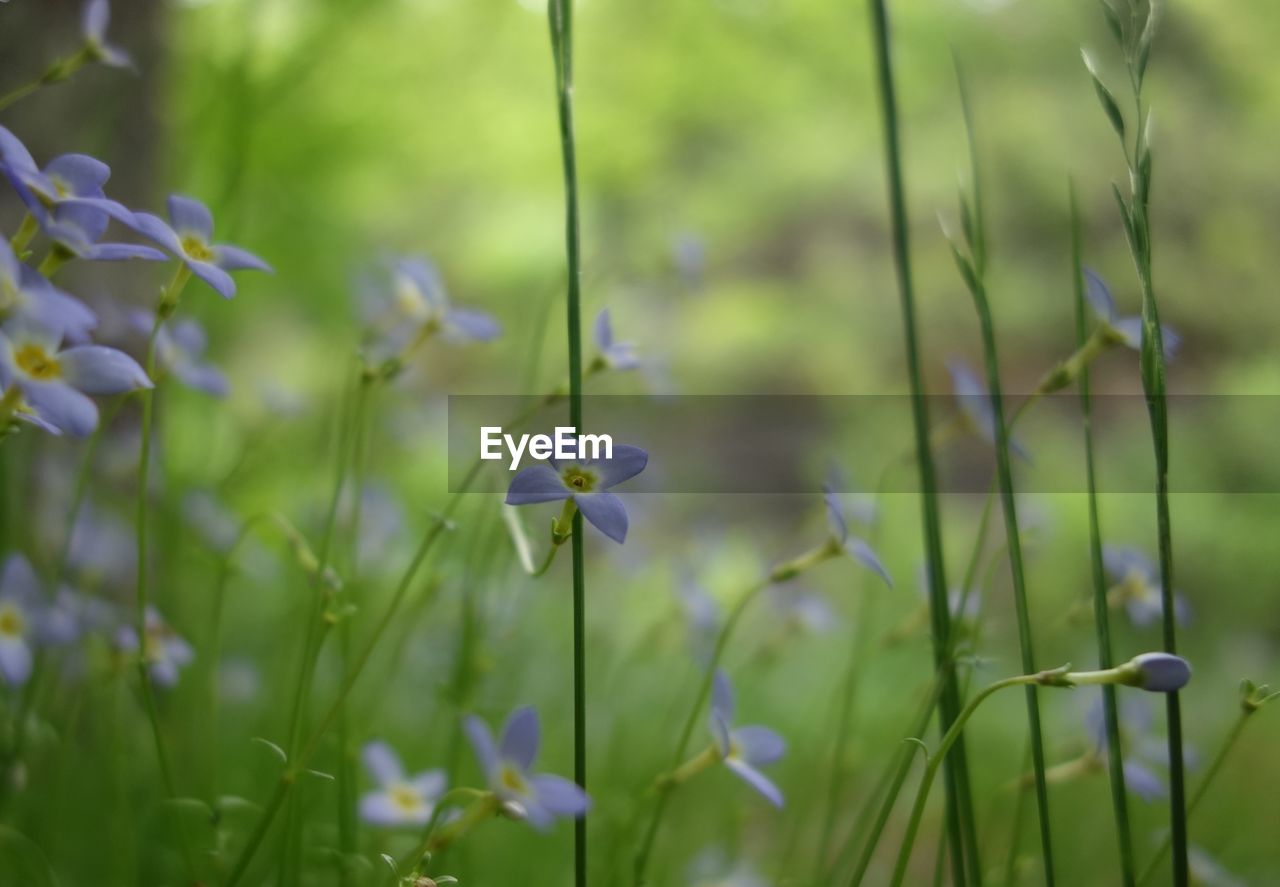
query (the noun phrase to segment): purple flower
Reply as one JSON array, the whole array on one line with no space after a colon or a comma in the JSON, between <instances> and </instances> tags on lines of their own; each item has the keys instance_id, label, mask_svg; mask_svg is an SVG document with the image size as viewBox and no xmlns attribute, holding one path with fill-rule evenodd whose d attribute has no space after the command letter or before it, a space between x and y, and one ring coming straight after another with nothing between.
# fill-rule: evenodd
<instances>
[{"instance_id":1,"label":"purple flower","mask_svg":"<svg viewBox=\"0 0 1280 887\"><path fill-rule=\"evenodd\" d=\"M786 743L776 732L762 726L733 727L734 699L732 688L726 675L718 670L714 678L711 707L711 731L719 754L729 769L779 809L784 805L783 795L775 784L757 768L778 761L785 753Z\"/></svg>"},{"instance_id":2,"label":"purple flower","mask_svg":"<svg viewBox=\"0 0 1280 887\"><path fill-rule=\"evenodd\" d=\"M1191 677L1191 668L1187 661L1173 654L1158 652L1139 654L1131 660L1129 664L1137 670L1137 686L1147 691L1167 693L1178 691L1188 683Z\"/></svg>"},{"instance_id":3,"label":"purple flower","mask_svg":"<svg viewBox=\"0 0 1280 887\"><path fill-rule=\"evenodd\" d=\"M719 604L704 588L690 578L684 577L673 583L673 588L687 621L690 646L696 659L704 663L709 661L721 616Z\"/></svg>"},{"instance_id":4,"label":"purple flower","mask_svg":"<svg viewBox=\"0 0 1280 887\"><path fill-rule=\"evenodd\" d=\"M88 633L104 631L114 618L111 606L97 598L82 594L64 586L59 589L52 604L45 609L41 622L40 635L43 643L53 646L68 646Z\"/></svg>"},{"instance_id":5,"label":"purple flower","mask_svg":"<svg viewBox=\"0 0 1280 887\"><path fill-rule=\"evenodd\" d=\"M1128 695L1118 707L1118 726L1122 745L1125 749L1122 771L1127 789L1149 803L1164 798L1167 793L1164 779L1156 773L1156 765L1167 766L1167 748L1161 740L1152 734L1153 721L1146 697L1138 698ZM1109 749L1104 717L1103 698L1099 694L1092 701L1086 715L1086 724L1099 757L1105 759ZM1194 756L1194 750L1187 746L1186 751L1189 765Z\"/></svg>"},{"instance_id":6,"label":"purple flower","mask_svg":"<svg viewBox=\"0 0 1280 887\"><path fill-rule=\"evenodd\" d=\"M16 317L55 331L74 341L84 341L98 322L92 311L77 300L59 290L37 272L18 260L7 240L0 238L0 321Z\"/></svg>"},{"instance_id":7,"label":"purple flower","mask_svg":"<svg viewBox=\"0 0 1280 887\"><path fill-rule=\"evenodd\" d=\"M491 790L503 803L509 812L517 813L539 830L549 829L556 817L580 818L589 808L590 800L584 791L572 782L556 775L528 773L537 755L540 742L540 727L537 712L531 707L521 707L511 714L504 725L500 741L496 745L488 726L479 717L469 716L464 725L476 756Z\"/></svg>"},{"instance_id":8,"label":"purple flower","mask_svg":"<svg viewBox=\"0 0 1280 887\"><path fill-rule=\"evenodd\" d=\"M38 580L29 562L22 554L11 554L0 569L0 676L11 686L23 685L31 675L33 656L33 646L36 640L41 617L41 593Z\"/></svg>"},{"instance_id":9,"label":"purple flower","mask_svg":"<svg viewBox=\"0 0 1280 887\"><path fill-rule=\"evenodd\" d=\"M87 394L115 394L153 386L144 371L131 357L117 350L97 345L83 345L60 349L61 336L26 322L10 321L0 333L0 381L7 389L15 385L36 416L59 431L78 436L89 435L98 425L98 409Z\"/></svg>"},{"instance_id":10,"label":"purple flower","mask_svg":"<svg viewBox=\"0 0 1280 887\"><path fill-rule=\"evenodd\" d=\"M641 363L633 344L615 342L609 310L604 308L598 315L594 327L594 336L599 355L598 360L607 368L620 371L626 371L638 368Z\"/></svg>"},{"instance_id":11,"label":"purple flower","mask_svg":"<svg viewBox=\"0 0 1280 887\"><path fill-rule=\"evenodd\" d=\"M108 0L88 0L82 12L82 32L85 47L91 59L107 66L132 69L134 65L129 55L121 49L107 42L105 34L110 18L110 8Z\"/></svg>"},{"instance_id":12,"label":"purple flower","mask_svg":"<svg viewBox=\"0 0 1280 887\"><path fill-rule=\"evenodd\" d=\"M988 443L995 445L995 415L988 389L964 362L953 357L947 363L956 401L970 429ZM1029 453L1018 440L1010 436L1008 441L1010 452L1029 462Z\"/></svg>"},{"instance_id":13,"label":"purple flower","mask_svg":"<svg viewBox=\"0 0 1280 887\"><path fill-rule=\"evenodd\" d=\"M1113 592L1123 603L1129 618L1135 627L1144 628L1161 619L1163 612L1163 599L1156 565L1138 548L1106 545L1103 550L1104 569L1115 586ZM1190 621L1190 606L1182 594L1174 592L1174 616L1179 625Z\"/></svg>"},{"instance_id":14,"label":"purple flower","mask_svg":"<svg viewBox=\"0 0 1280 887\"><path fill-rule=\"evenodd\" d=\"M830 480L823 485L824 497L829 528L833 538L849 555L881 577L888 587L893 587L893 581L877 555L866 542L850 534L842 502L835 483Z\"/></svg>"},{"instance_id":15,"label":"purple flower","mask_svg":"<svg viewBox=\"0 0 1280 887\"><path fill-rule=\"evenodd\" d=\"M184 318L163 323L157 333L155 343L156 364L165 372L171 374L187 387L221 399L229 393L229 383L224 373L218 368L202 360L208 344L204 328L193 319ZM132 325L141 332L149 335L154 323L154 316L148 312L138 311L131 315Z\"/></svg>"},{"instance_id":16,"label":"purple flower","mask_svg":"<svg viewBox=\"0 0 1280 887\"><path fill-rule=\"evenodd\" d=\"M559 462L553 460L548 464L531 466L520 471L512 480L505 500L508 505L523 505L571 499L582 513L585 519L610 538L621 544L625 539L628 527L628 516L621 499L607 490L637 475L644 470L648 460L648 453L639 447L627 445L614 445L612 459L595 459Z\"/></svg>"},{"instance_id":17,"label":"purple flower","mask_svg":"<svg viewBox=\"0 0 1280 887\"><path fill-rule=\"evenodd\" d=\"M392 263L389 289L368 287L364 295L366 319L379 341L379 348L391 356L400 355L438 332L453 342L489 342L501 334L500 324L491 315L480 311L455 307L450 302L441 276L433 264L421 258L405 257Z\"/></svg>"},{"instance_id":18,"label":"purple flower","mask_svg":"<svg viewBox=\"0 0 1280 887\"><path fill-rule=\"evenodd\" d=\"M1135 351L1141 351L1143 328L1141 316L1119 316L1114 299L1108 287L1099 274L1086 266L1083 270L1085 281L1085 295L1097 319L1116 333L1125 345ZM1166 360L1172 360L1181 342L1181 337L1170 327L1162 325L1162 337Z\"/></svg>"},{"instance_id":19,"label":"purple flower","mask_svg":"<svg viewBox=\"0 0 1280 887\"><path fill-rule=\"evenodd\" d=\"M205 205L194 199L179 195L171 195L168 200L169 223L150 213L135 213L138 229L153 240L184 264L195 275L225 298L232 298L236 292L236 285L229 272L248 270L271 272L271 267L260 258L237 246L212 242L213 226L212 215Z\"/></svg>"},{"instance_id":20,"label":"purple flower","mask_svg":"<svg viewBox=\"0 0 1280 887\"><path fill-rule=\"evenodd\" d=\"M166 623L155 608L148 606L145 616L145 638L143 643L142 654L148 666L151 678L157 685L169 688L175 686L179 678L180 669L189 664L194 658L194 652L191 646ZM134 652L138 650L138 639L136 630L133 625L122 625L117 631L117 646L123 651Z\"/></svg>"},{"instance_id":21,"label":"purple flower","mask_svg":"<svg viewBox=\"0 0 1280 887\"><path fill-rule=\"evenodd\" d=\"M391 827L404 825L423 826L430 820L437 802L445 790L447 779L445 773L438 768L407 776L401 761L393 749L386 742L376 741L364 745L362 759L369 774L377 785L376 789L363 795L359 803L360 817L373 826Z\"/></svg>"},{"instance_id":22,"label":"purple flower","mask_svg":"<svg viewBox=\"0 0 1280 887\"><path fill-rule=\"evenodd\" d=\"M836 625L838 620L834 611L823 595L802 588L786 587L775 587L770 590L771 601L781 619L789 626L794 626L802 630L816 634L826 633Z\"/></svg>"}]
</instances>

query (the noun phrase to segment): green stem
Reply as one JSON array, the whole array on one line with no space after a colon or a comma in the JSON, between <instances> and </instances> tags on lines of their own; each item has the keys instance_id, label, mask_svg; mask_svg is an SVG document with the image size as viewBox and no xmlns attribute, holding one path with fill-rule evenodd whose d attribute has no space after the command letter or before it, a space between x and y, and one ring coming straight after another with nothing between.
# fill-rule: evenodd
<instances>
[{"instance_id":1,"label":"green stem","mask_svg":"<svg viewBox=\"0 0 1280 887\"><path fill-rule=\"evenodd\" d=\"M171 800L179 797L164 737L151 678L147 647L148 572L147 531L148 503L148 486L155 389L149 388L142 391L141 439L139 453L136 513L136 595L135 629L137 641L137 666L143 703L151 729L166 796ZM144 368L148 378L154 377L156 358L156 341L163 322L176 305L181 292L192 273L181 263L171 282L162 294L147 344ZM197 881L196 866L184 823L179 820L178 829L182 853L190 878Z\"/></svg>"},{"instance_id":2,"label":"green stem","mask_svg":"<svg viewBox=\"0 0 1280 887\"><path fill-rule=\"evenodd\" d=\"M1011 463L1009 433L1005 417L994 328L986 286L987 262L982 188L974 122L963 73L957 62L957 76L968 138L972 171L973 241L970 245L970 272L965 275L979 320L995 438L997 474L1005 527L1023 672L1029 674L1036 671L1024 566ZM1035 785L1045 883L1050 887L1055 883L1045 758L1037 688L1028 684L1025 694ZM957 252L957 261L964 262Z\"/></svg>"},{"instance_id":3,"label":"green stem","mask_svg":"<svg viewBox=\"0 0 1280 887\"><path fill-rule=\"evenodd\" d=\"M869 0L872 19L879 97L884 133L886 168L894 260L899 289L908 371L911 385L916 454L922 492L922 517L929 585L934 664L943 674L943 689L939 704L941 729L947 733L957 717L960 701L955 672L945 652L950 636L950 619L935 466L930 448L928 407L923 385L914 293L911 269L898 114L892 67L886 0ZM947 819L952 849L953 882L958 887L982 880L974 827L974 816L963 739L957 737L956 757L947 768Z\"/></svg>"},{"instance_id":4,"label":"green stem","mask_svg":"<svg viewBox=\"0 0 1280 887\"><path fill-rule=\"evenodd\" d=\"M1089 377L1087 365L1081 367L1077 379L1081 408L1086 465L1094 619L1100 669L1108 669L1114 666L1110 629L1108 590L1103 561L1097 491ZM1108 685L1102 687L1104 725L1108 747L1107 760L1123 885L1134 887L1135 869L1127 793L1123 769L1123 755L1115 687ZM1086 309L1082 262L1081 225L1074 187L1069 190L1072 272L1077 344L1082 348L1086 345L1085 321Z\"/></svg>"},{"instance_id":5,"label":"green stem","mask_svg":"<svg viewBox=\"0 0 1280 887\"><path fill-rule=\"evenodd\" d=\"M550 0L548 7L551 40L556 72L557 102L565 194L565 230L568 281L567 302L567 330L570 396L570 425L579 429L583 428L582 414L581 273L579 207L573 105L573 3L569 0ZM574 763L575 782L585 790L586 774L585 563L583 545L583 520L580 513L574 513L572 541L573 591ZM575 885L582 887L587 883L587 819L585 815L575 819L574 863Z\"/></svg>"}]
</instances>

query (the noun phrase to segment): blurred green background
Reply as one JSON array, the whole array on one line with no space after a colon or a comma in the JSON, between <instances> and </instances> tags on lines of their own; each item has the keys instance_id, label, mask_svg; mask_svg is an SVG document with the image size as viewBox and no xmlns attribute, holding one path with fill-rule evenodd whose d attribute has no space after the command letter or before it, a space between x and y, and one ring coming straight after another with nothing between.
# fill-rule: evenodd
<instances>
[{"instance_id":1,"label":"blurred green background","mask_svg":"<svg viewBox=\"0 0 1280 887\"><path fill-rule=\"evenodd\" d=\"M563 202L547 24L540 4L500 0L213 0L187 3L118 2L111 34L140 60L141 75L93 70L4 115L40 160L67 149L95 153L115 169L111 195L134 207L157 207L169 190L202 196L214 210L220 238L246 245L275 264L276 276L247 282L230 305L201 292L183 305L210 327L213 357L229 371L236 391L217 411L197 394L172 392L163 429L169 508L190 488L212 488L240 518L268 506L307 520L325 495L331 416L359 330L354 283L363 268L401 252L432 256L456 301L499 315L508 333L495 345L435 350L377 406L370 475L393 492L408 516L393 538L399 557L443 497L443 394L543 392L562 378ZM897 300L889 262L880 135L864 3L826 0L583 1L578 7L577 118L583 194L586 316L608 305L618 328L658 369L643 376L604 379L600 391L887 395L906 391ZM1080 194L1089 263L1107 275L1126 314L1139 302L1110 188L1125 168L1079 57L1088 45L1117 85L1123 76L1094 3L912 0L895 3L895 35L929 389L945 394L947 357L980 358L976 323L936 220L953 213L967 159L952 56L966 67L977 113L993 252L991 291L1007 392L1026 392L1073 344L1066 206L1068 175ZM1278 274L1280 101L1280 6L1269 0L1168 3L1148 83L1155 128L1155 275L1164 318L1186 341L1169 375L1172 393L1280 395ZM795 554L822 536L819 502L796 498L649 495L631 497L634 534L623 549L590 539L593 847L602 884L627 870L635 796L663 766L694 683L672 590L686 572L725 603L770 560ZM455 722L464 709L496 719L520 701L538 704L549 734L543 763L564 773L570 761L567 572L532 583L517 570L493 500L476 496L436 574L441 593L404 623L401 643L364 688L354 742L385 735L417 770L460 755ZM778 815L726 779L705 778L675 802L654 869L659 884L688 884L687 861L715 844L751 862L772 883L806 883L821 826L832 708L864 577L840 563L809 579L841 616L839 628L805 641L762 607L728 654L748 720L776 726L793 744L777 773L790 805ZM1193 786L1237 714L1237 681L1275 679L1280 628L1277 495L1266 492L1180 495L1173 501L1178 583L1196 612L1182 637L1197 676L1185 694L1189 740L1201 751ZM292 681L302 580L249 572L232 591L227 632L230 662L253 662L257 689L227 713L219 750L227 792L261 801L276 763L246 738L279 736L281 699ZM1274 844L1280 721L1263 711L1192 822L1192 839L1248 884L1280 884ZM1091 627L1064 618L1089 592L1085 499L1064 493L1027 499L1040 520L1028 575L1042 664L1093 664ZM854 737L843 764L842 833L903 731L929 676L928 638L919 632L863 660ZM17 819L74 884L89 883L104 835L89 838L113 791L100 767L104 739L92 730L81 740L90 751L43 799L25 801ZM969 738L989 865L1004 863L1025 736L1021 702L1014 694L989 704ZM486 828L446 861L466 885L566 884L569 829L548 839L507 823ZM1100 771L1053 788L1055 824L1066 885L1116 881L1106 776ZM14 0L0 7L4 85L19 82L75 40L76 3ZM920 551L917 500L902 494L883 502L879 544L899 587L877 597L872 634L880 638L913 618ZM1241 398L1227 427L1191 427L1172 456L1236 478L1276 453L1275 428ZM168 525L159 601L183 632L200 639L214 564L191 528ZM1016 636L1006 570L997 564L984 597L980 681L1016 670ZM1105 539L1154 548L1154 502L1143 495L1110 495L1102 500ZM1068 760L1086 747L1083 692L1045 700L1050 762ZM198 688L180 687L167 702L193 787L203 785ZM944 513L952 574L962 571L981 500L951 496ZM159 277L114 269L67 286L146 304ZM1115 351L1096 365L1095 391L1139 392L1136 356ZM1069 427L1031 420L1022 434L1030 447L1066 453L1079 446ZM315 848L333 847L331 788L310 785ZM1165 804L1133 804L1140 860L1168 820ZM1104 476L1149 473L1149 452L1133 447L1101 452ZM1157 647L1158 629L1118 627L1122 655ZM463 626L480 632L478 659L458 665ZM886 430L885 465L908 444L906 427ZM1025 883L1035 883L1030 822L1024 823ZM334 878L319 850L309 861L318 885ZM300 416L280 416L279 391L300 398ZM884 464L847 466L869 488ZM155 804L143 780L124 803ZM226 840L238 847L244 825L229 817ZM365 834L368 855L395 838ZM371 604L390 590L369 578Z\"/></svg>"}]
</instances>

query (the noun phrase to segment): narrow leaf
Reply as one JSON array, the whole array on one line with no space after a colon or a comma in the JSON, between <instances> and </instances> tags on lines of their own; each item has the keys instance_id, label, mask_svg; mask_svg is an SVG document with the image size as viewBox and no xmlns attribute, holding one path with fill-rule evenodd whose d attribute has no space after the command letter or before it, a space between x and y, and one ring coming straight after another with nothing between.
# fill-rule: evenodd
<instances>
[{"instance_id":1,"label":"narrow leaf","mask_svg":"<svg viewBox=\"0 0 1280 887\"><path fill-rule=\"evenodd\" d=\"M1123 115L1113 94L1100 78L1093 60L1087 51L1082 49L1081 54L1093 82L1094 87L1104 111L1110 121L1113 128L1123 144L1125 139L1126 128Z\"/></svg>"}]
</instances>

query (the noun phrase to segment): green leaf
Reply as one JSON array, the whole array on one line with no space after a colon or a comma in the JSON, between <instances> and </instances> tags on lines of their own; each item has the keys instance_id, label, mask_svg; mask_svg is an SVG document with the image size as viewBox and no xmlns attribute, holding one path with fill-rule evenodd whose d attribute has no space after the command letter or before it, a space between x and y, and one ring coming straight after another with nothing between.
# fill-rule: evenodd
<instances>
[{"instance_id":1,"label":"green leaf","mask_svg":"<svg viewBox=\"0 0 1280 887\"><path fill-rule=\"evenodd\" d=\"M1118 46L1124 47L1124 32L1123 25L1117 11L1105 0L1100 4L1109 30L1113 36Z\"/></svg>"},{"instance_id":2,"label":"green leaf","mask_svg":"<svg viewBox=\"0 0 1280 887\"><path fill-rule=\"evenodd\" d=\"M1110 121L1113 128L1123 144L1125 139L1126 128L1123 115L1113 94L1103 82L1098 73L1094 61L1087 51L1082 49L1081 54L1093 82L1094 87L1104 111Z\"/></svg>"}]
</instances>

